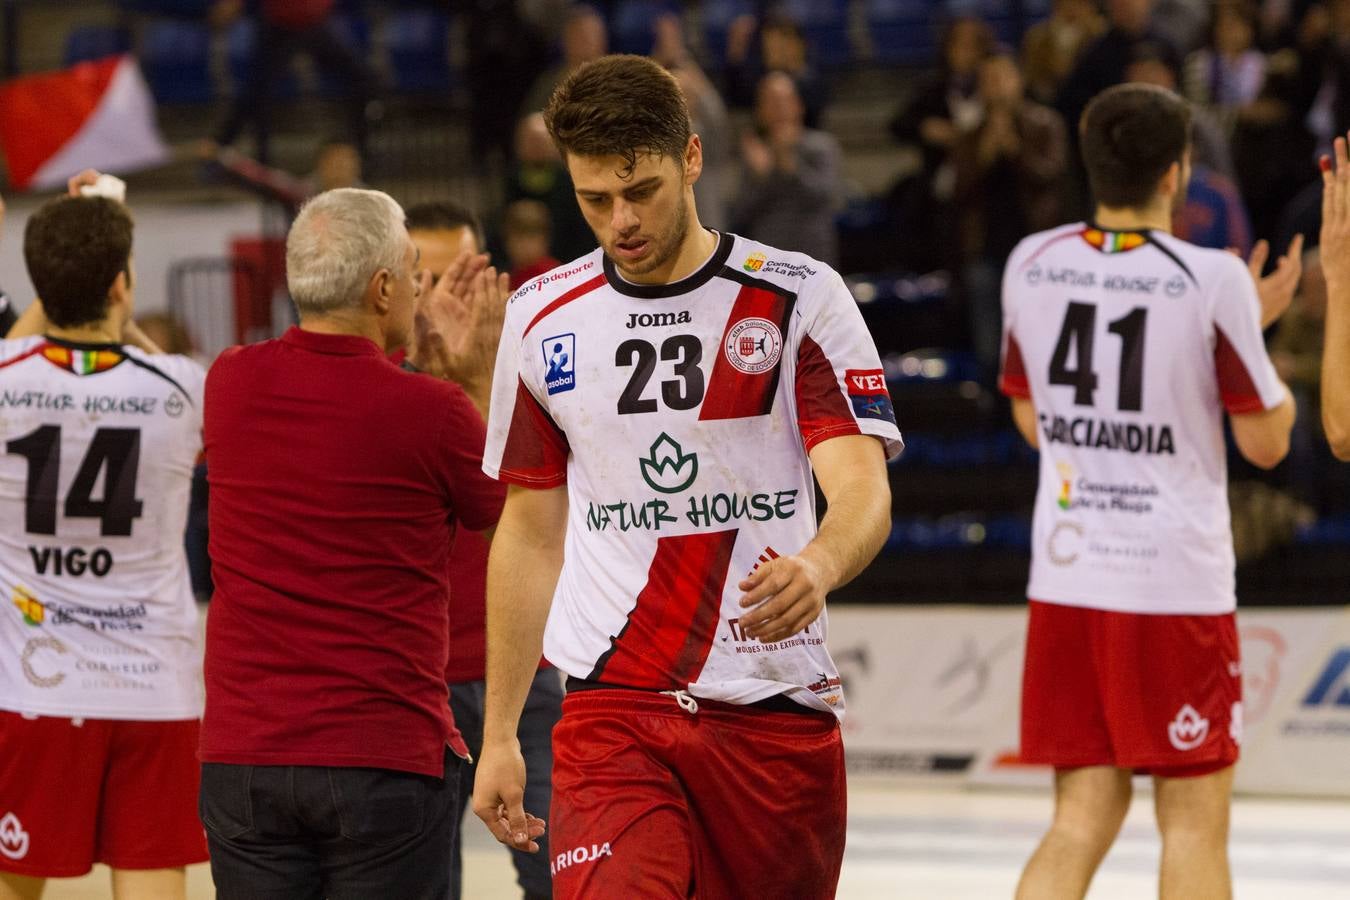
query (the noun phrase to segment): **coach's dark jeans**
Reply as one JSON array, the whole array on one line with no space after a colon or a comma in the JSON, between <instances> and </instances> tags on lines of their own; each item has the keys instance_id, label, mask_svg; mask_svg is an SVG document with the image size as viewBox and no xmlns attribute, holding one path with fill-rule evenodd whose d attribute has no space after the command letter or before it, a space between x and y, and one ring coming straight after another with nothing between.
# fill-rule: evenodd
<instances>
[{"instance_id":1,"label":"coach's dark jeans","mask_svg":"<svg viewBox=\"0 0 1350 900\"><path fill-rule=\"evenodd\" d=\"M449 890L449 852L455 839L461 759L446 750L444 779L385 769L289 766L257 766L204 763L198 809L206 829L217 900L370 900L377 897L404 900L444 900Z\"/></svg>"}]
</instances>

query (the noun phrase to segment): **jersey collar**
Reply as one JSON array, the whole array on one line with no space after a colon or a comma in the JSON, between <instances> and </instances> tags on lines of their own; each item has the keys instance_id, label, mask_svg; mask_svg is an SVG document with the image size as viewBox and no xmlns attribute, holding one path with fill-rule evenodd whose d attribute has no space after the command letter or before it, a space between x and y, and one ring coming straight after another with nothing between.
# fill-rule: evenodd
<instances>
[{"instance_id":1,"label":"jersey collar","mask_svg":"<svg viewBox=\"0 0 1350 900\"><path fill-rule=\"evenodd\" d=\"M733 236L722 232L713 231L718 237L718 245L709 259L698 269L687 277L671 284L635 284L624 280L611 259L602 253L604 272L608 285L620 294L639 299L656 299L684 295L702 286L710 280L721 270L732 251Z\"/></svg>"}]
</instances>

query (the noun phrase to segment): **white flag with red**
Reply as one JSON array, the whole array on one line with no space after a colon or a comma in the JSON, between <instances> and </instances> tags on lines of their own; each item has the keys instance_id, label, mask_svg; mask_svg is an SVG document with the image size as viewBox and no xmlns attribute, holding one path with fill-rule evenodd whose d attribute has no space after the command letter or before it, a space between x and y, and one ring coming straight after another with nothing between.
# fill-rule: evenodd
<instances>
[{"instance_id":1,"label":"white flag with red","mask_svg":"<svg viewBox=\"0 0 1350 900\"><path fill-rule=\"evenodd\" d=\"M89 167L108 172L127 172L164 163L170 155L156 125L154 100L134 58L123 55L82 63L62 71L23 76L0 85L0 144L8 166L10 183L18 189L39 189L63 186L69 177Z\"/></svg>"}]
</instances>

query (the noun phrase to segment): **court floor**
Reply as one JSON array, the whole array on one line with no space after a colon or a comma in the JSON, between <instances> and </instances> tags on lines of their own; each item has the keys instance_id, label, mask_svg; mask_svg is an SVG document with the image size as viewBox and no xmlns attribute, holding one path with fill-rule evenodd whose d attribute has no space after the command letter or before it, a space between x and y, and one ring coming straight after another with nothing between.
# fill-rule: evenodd
<instances>
[{"instance_id":1,"label":"court floor","mask_svg":"<svg viewBox=\"0 0 1350 900\"><path fill-rule=\"evenodd\" d=\"M897 897L924 900L986 900L1011 896L1022 864L1033 848L1050 814L1050 799L1046 792L948 788L857 778L851 782L848 846L838 897L842 900L890 900ZM1237 900L1350 900L1350 802L1241 798L1235 802L1231 846ZM1155 896L1159 845L1151 821L1151 797L1137 796L1121 835L1095 881L1089 900L1122 900ZM475 821L467 822L465 900L503 900L520 897L506 855ZM98 870L83 879L51 882L45 896L51 900L101 900L110 896L106 870ZM215 896L205 865L190 871L190 898L198 900Z\"/></svg>"}]
</instances>

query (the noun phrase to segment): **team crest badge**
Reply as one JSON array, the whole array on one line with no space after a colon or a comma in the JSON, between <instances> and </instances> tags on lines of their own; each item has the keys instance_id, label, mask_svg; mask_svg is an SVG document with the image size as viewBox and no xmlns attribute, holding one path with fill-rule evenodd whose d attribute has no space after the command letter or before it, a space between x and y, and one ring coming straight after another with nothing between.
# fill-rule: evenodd
<instances>
[{"instance_id":1,"label":"team crest badge","mask_svg":"<svg viewBox=\"0 0 1350 900\"><path fill-rule=\"evenodd\" d=\"M733 367L744 374L758 374L772 369L780 359L782 350L782 336L777 325L767 319L752 317L739 320L728 332L724 348L726 357Z\"/></svg>"},{"instance_id":2,"label":"team crest badge","mask_svg":"<svg viewBox=\"0 0 1350 900\"><path fill-rule=\"evenodd\" d=\"M748 272L757 272L762 269L766 261L766 256L760 252L754 252L747 257L743 264L743 269Z\"/></svg>"}]
</instances>

